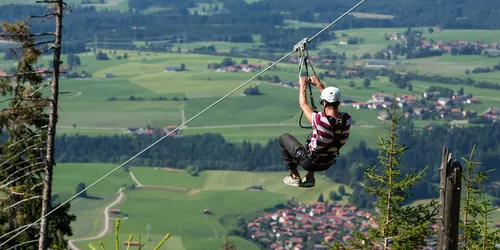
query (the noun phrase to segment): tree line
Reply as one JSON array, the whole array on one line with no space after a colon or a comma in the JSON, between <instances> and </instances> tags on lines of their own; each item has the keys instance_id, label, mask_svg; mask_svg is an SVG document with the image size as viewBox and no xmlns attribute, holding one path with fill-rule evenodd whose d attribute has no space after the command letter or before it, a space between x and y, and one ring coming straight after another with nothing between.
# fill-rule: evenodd
<instances>
[{"instance_id":1,"label":"tree line","mask_svg":"<svg viewBox=\"0 0 500 250\"><path fill-rule=\"evenodd\" d=\"M188 168L199 171L208 170L274 171L285 170L279 150L279 143L277 139L270 139L266 145L255 144L245 141L240 145L236 145L226 142L220 134L204 134L190 136L165 138L163 142L157 145L134 160L129 164L143 166L166 166L183 169ZM494 138L500 138L500 124L487 125L480 127L454 128L448 125L433 125L431 130L425 129L421 132L415 132L413 124L410 120L405 120L404 125L397 130L402 144L410 145L401 164L404 173L409 173L420 170L426 166L437 168L441 160L440 155L435 153L445 144L452 149L455 155L465 156L476 143L480 142L477 148L477 156L483 163L484 169L494 169L500 158L497 152L500 145ZM57 137L57 145L56 158L58 162L94 162L121 163L158 139L160 135L146 136L132 136L122 135L93 137L82 135L69 136L64 135ZM323 174L335 181L355 188L363 179L363 170L359 166L372 166L376 164L379 154L378 150L367 147L366 142L362 141L347 152L342 152L341 156L337 159L337 163ZM440 181L438 171L427 171L414 190L416 199L434 197L436 193L434 184ZM500 188L491 182L485 184L490 186L489 193L500 198ZM491 179L500 178L500 172L495 171L491 173ZM366 202L363 197L353 196L354 199L360 198L360 203Z\"/></svg>"},{"instance_id":2,"label":"tree line","mask_svg":"<svg viewBox=\"0 0 500 250\"><path fill-rule=\"evenodd\" d=\"M94 35L101 47L118 48L134 48L133 40L142 40L151 41L150 37L164 37L162 44L178 42L199 41L261 42L276 49L288 50L301 37L308 37L318 32L321 28L311 28L291 29L285 27L285 20L295 20L311 22L331 22L352 6L352 2L344 0L303 2L296 0L290 1L280 0L270 2L262 1L247 3L242 0L222 0L223 8L212 11L210 15L201 15L196 11L189 12L189 8L197 7L193 1L133 1L129 2L129 10L123 12L107 9L98 10L94 7L80 6L72 6L72 13L65 18L64 39L73 41L63 47L63 53L79 53L85 51L85 43L94 43ZM477 1L467 0L456 2L443 1L439 4L427 2L410 2L403 4L385 0L375 2L367 2L359 7L359 11L396 15L391 19L363 19L348 15L330 28L334 30L374 27L396 27L439 26L443 28L486 29L500 28L499 16L493 15L492 6L499 4L492 0L486 0L486 4L477 4ZM11 4L2 6L1 20L10 21L20 20L30 15L44 15L44 9L36 5L27 5ZM332 32L324 32L311 43L312 47L319 41L333 40ZM33 26L36 31L44 32L50 30L51 26L45 23L38 23ZM165 8L158 11L150 12L141 11L154 5ZM262 35L259 41L253 40L252 35ZM119 39L119 43L113 44L113 39ZM420 9L427 9L423 13ZM156 43L153 47L160 46Z\"/></svg>"}]
</instances>

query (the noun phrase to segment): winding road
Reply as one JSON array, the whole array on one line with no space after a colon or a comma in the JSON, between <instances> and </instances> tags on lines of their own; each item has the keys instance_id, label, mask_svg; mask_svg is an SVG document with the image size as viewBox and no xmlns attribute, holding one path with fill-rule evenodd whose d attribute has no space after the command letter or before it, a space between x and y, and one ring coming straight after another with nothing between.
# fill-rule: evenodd
<instances>
[{"instance_id":1,"label":"winding road","mask_svg":"<svg viewBox=\"0 0 500 250\"><path fill-rule=\"evenodd\" d=\"M109 204L104 210L104 229L97 235L92 237L77 239L72 239L68 241L68 245L70 249L75 250L82 250L80 249L74 245L74 242L84 241L95 240L104 237L106 233L108 233L110 226L109 210L114 206L120 203L125 197L124 193L122 192L126 189L121 187L118 191L119 195L116 200Z\"/></svg>"}]
</instances>

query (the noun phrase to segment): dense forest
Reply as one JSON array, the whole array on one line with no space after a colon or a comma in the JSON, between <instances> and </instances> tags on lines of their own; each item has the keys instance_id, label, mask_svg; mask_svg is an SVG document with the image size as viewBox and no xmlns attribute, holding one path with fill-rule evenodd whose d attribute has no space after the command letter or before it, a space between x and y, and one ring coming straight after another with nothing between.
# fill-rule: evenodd
<instances>
[{"instance_id":1,"label":"dense forest","mask_svg":"<svg viewBox=\"0 0 500 250\"><path fill-rule=\"evenodd\" d=\"M203 170L218 169L223 170L262 171L280 171L285 169L279 151L279 143L277 139L271 140L264 146L245 142L241 145L236 145L226 142L222 136L217 134L205 134L201 135L178 137L169 137L130 163L131 165L150 166L164 166L187 169L193 174ZM435 189L434 184L439 182L439 172L435 171L440 164L442 146L446 145L451 149L455 157L460 161L462 156L467 158L474 145L477 144L476 153L477 160L482 162L483 169L494 169L500 159L498 152L500 142L493 138L500 138L500 124L496 123L482 127L457 128L446 125L433 125L431 129L425 129L421 132L415 132L412 122L408 119L402 122L398 132L400 143L408 145L402 164L404 171L409 172L420 171L428 165L429 169L425 173L423 179L414 190L415 198L424 198L435 197L439 194ZM120 164L158 139L160 135L146 136L129 136L93 137L78 135L74 136L60 136L57 140L57 162L106 162ZM377 164L378 149L367 148L363 141L348 152L342 152L335 165L323 173L334 181L356 188L363 179L363 172L361 166L373 166ZM500 197L500 186L490 181L500 179L500 171L492 171L488 185L488 192L496 197ZM355 198L367 199L362 197L355 196Z\"/></svg>"},{"instance_id":2,"label":"dense forest","mask_svg":"<svg viewBox=\"0 0 500 250\"><path fill-rule=\"evenodd\" d=\"M197 6L195 1L167 0L129 0L129 11L121 12L117 10L97 10L93 7L72 6L72 14L65 17L64 40L69 41L64 47L65 52L81 52L85 50L85 42L92 43L95 39L104 44L115 41L114 47L133 48L132 40L149 40L153 37L161 37L166 44L178 41L202 41L213 40L237 42L261 42L268 48L287 50L301 38L313 36L320 28L289 29L284 27L284 20L296 20L312 22L331 22L353 6L354 2L346 0L336 0L332 1L322 0L311 1L285 0L261 1L250 3L240 0L221 0L222 5L210 5L209 15L203 15L189 9ZM494 10L500 8L500 2L492 0L423 0L419 1L401 0L397 1L381 0L379 1L368 1L359 7L358 11L394 15L394 19L358 19L351 15L347 16L330 28L334 30L370 27L396 27L439 26L443 28L486 29L500 29L500 18ZM41 6L29 5L2 5L1 20L10 21L26 19L29 15L43 14L45 10ZM33 24L33 32L49 31L52 26L50 22ZM310 45L312 49L318 41L326 41L334 38L333 32L325 32ZM159 7L157 12L145 12L144 10L151 7ZM259 40L254 40L253 35L261 35ZM115 40L121 41L118 45Z\"/></svg>"}]
</instances>

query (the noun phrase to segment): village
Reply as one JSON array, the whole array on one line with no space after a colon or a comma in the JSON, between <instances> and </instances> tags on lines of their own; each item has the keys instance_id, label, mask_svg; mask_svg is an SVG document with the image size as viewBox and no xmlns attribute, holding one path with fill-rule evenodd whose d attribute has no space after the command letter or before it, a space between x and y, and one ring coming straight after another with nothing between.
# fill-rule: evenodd
<instances>
[{"instance_id":1,"label":"village","mask_svg":"<svg viewBox=\"0 0 500 250\"><path fill-rule=\"evenodd\" d=\"M435 120L444 119L458 123L469 123L471 119L481 118L483 123L489 123L497 120L500 114L500 108L494 107L489 107L483 112L478 114L477 112L470 109L466 109L467 106L473 104L479 104L480 100L470 94L454 93L450 98L444 97L444 93L428 89L420 96L409 94L401 94L397 95L394 101L393 96L385 93L376 93L372 94L371 99L364 101L356 101L348 96L344 96L342 106L348 106L357 109L366 109L378 111L375 115L378 120L388 120L389 117L385 109L391 109L395 100L397 108L403 108L406 117L411 117L424 120ZM270 80L268 82L285 87L299 88L299 82L286 81L274 82ZM356 70L346 70L345 74L355 74Z\"/></svg>"},{"instance_id":2,"label":"village","mask_svg":"<svg viewBox=\"0 0 500 250\"><path fill-rule=\"evenodd\" d=\"M265 249L280 250L305 250L305 242L315 238L318 242L314 244L312 249L318 250L329 249L324 243L332 245L337 241L347 247L356 227L360 232L366 236L370 227L377 227L374 219L371 213L360 210L355 206L344 204L338 204L331 202L315 202L308 204L299 204L291 209L279 209L274 212L265 214L265 215L247 223L247 228L250 233L251 240L260 243ZM428 239L429 245L432 245L432 239ZM433 225L433 229L437 229L437 225Z\"/></svg>"},{"instance_id":3,"label":"village","mask_svg":"<svg viewBox=\"0 0 500 250\"><path fill-rule=\"evenodd\" d=\"M453 120L462 123L467 123L471 118L482 117L487 121L492 121L496 119L500 113L500 108L490 107L485 111L480 114L472 110L463 108L468 105L480 103L478 99L473 97L462 94L455 94L450 98L441 97L441 92L437 91L426 92L419 97L409 94L400 94L396 96L396 105L406 111L404 116L408 117L411 116L426 120L437 119L442 119ZM363 102L344 103L344 105L349 105L356 109L366 109L377 110L391 109L393 105L394 101L391 95L383 93L375 93L370 100ZM382 120L389 120L388 112L377 112L377 119Z\"/></svg>"}]
</instances>

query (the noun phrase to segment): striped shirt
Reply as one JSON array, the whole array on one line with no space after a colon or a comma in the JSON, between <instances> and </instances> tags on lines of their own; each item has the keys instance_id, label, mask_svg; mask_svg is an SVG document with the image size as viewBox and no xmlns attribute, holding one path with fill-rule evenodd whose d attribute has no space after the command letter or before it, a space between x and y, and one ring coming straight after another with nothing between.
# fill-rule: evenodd
<instances>
[{"instance_id":1,"label":"striped shirt","mask_svg":"<svg viewBox=\"0 0 500 250\"><path fill-rule=\"evenodd\" d=\"M334 139L334 130L329 121L325 113L321 112L315 113L313 111L312 118L312 123L313 131L309 145L309 149L313 151L321 150L330 144ZM340 116L342 117L344 125L341 134L339 138L341 147L344 146L348 139L349 139L351 122L352 122L352 117L348 113L344 112L340 112ZM338 151L340 148L333 147L329 150L334 150Z\"/></svg>"}]
</instances>

